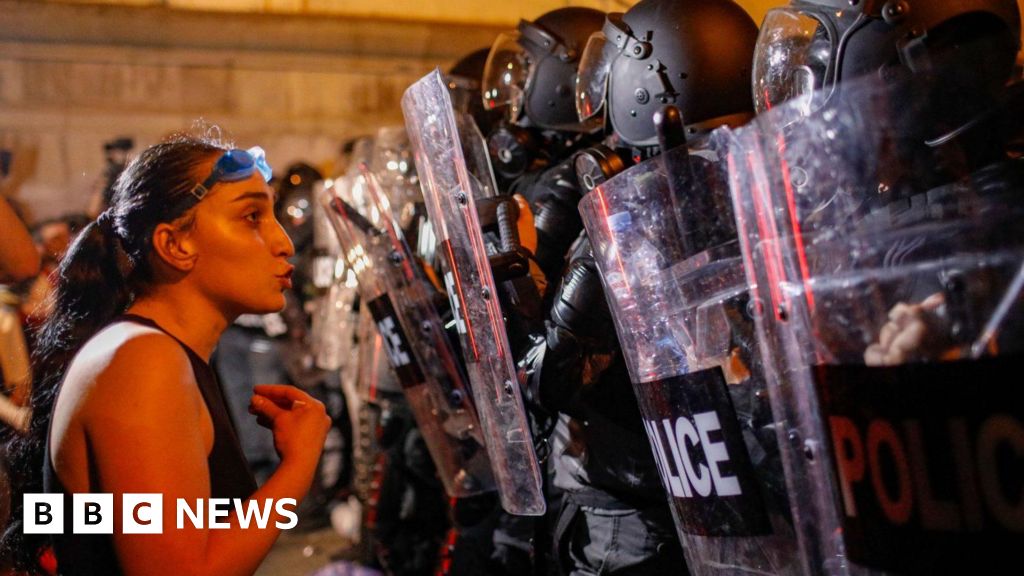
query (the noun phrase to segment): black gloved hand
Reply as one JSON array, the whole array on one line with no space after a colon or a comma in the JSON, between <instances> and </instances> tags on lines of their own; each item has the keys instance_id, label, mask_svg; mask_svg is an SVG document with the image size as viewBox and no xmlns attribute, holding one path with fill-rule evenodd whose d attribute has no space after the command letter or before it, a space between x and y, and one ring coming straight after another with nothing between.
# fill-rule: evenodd
<instances>
[{"instance_id":1,"label":"black gloved hand","mask_svg":"<svg viewBox=\"0 0 1024 576\"><path fill-rule=\"evenodd\" d=\"M589 240L584 233L579 238L572 248L569 265L552 305L551 314L551 321L554 326L549 329L549 347L554 348L568 337L575 339L579 344L596 352L605 352L614 347L616 340L615 330L611 315L604 293L604 289L594 258Z\"/></svg>"},{"instance_id":2,"label":"black gloved hand","mask_svg":"<svg viewBox=\"0 0 1024 576\"><path fill-rule=\"evenodd\" d=\"M546 332L546 340L543 353L533 354L531 386L537 389L536 395L546 410L573 414L578 395L586 384L586 368L590 359L607 355L617 347L616 333L588 238L582 232L570 251L569 266L555 295Z\"/></svg>"}]
</instances>

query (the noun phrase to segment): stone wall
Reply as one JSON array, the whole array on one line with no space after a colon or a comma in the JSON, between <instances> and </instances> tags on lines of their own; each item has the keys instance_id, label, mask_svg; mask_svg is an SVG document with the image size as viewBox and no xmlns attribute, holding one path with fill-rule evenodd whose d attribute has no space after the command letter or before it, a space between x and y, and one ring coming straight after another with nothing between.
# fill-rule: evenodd
<instances>
[{"instance_id":1,"label":"stone wall","mask_svg":"<svg viewBox=\"0 0 1024 576\"><path fill-rule=\"evenodd\" d=\"M636 2L625 0L575 0L571 1L533 0L517 0L513 2L493 2L482 0L391 0L385 2L370 2L354 0L84 0L88 3L139 6L163 6L175 9L226 12L270 13L276 14L337 15L414 21L480 23L505 25L516 22L521 18L531 18L548 10L568 5L593 7L605 11L622 11Z\"/></svg>"},{"instance_id":2,"label":"stone wall","mask_svg":"<svg viewBox=\"0 0 1024 576\"><path fill-rule=\"evenodd\" d=\"M218 125L242 146L263 145L273 165L281 170L294 160L305 160L329 170L342 141L386 124L402 123L398 102L406 86L436 66L446 66L473 49L487 46L504 27L452 22L422 22L299 15L249 14L215 14L153 6L131 8L96 5L0 1L0 114L0 148L14 152L9 176L0 186L28 206L36 219L82 210L103 169L102 143L121 135L134 137L138 146L151 144L170 132L189 128L197 119Z\"/></svg>"}]
</instances>

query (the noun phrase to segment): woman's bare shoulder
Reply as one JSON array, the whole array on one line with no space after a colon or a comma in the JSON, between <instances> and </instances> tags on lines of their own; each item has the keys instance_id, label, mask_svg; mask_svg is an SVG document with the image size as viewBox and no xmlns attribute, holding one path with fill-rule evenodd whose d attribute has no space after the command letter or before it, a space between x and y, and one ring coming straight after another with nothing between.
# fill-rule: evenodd
<instances>
[{"instance_id":1,"label":"woman's bare shoulder","mask_svg":"<svg viewBox=\"0 0 1024 576\"><path fill-rule=\"evenodd\" d=\"M191 398L187 391L195 388L193 372L187 354L173 338L154 328L126 322L110 325L98 333L84 345L68 368L60 400L70 402L83 411L97 406L102 409L112 402L123 407L143 408L147 406L158 407L165 402L180 403L182 397Z\"/></svg>"}]
</instances>

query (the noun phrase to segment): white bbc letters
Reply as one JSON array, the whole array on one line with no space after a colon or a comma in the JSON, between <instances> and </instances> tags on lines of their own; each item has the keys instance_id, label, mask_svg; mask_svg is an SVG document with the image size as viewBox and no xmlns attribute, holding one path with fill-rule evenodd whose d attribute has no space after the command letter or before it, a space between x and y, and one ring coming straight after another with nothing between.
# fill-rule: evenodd
<instances>
[{"instance_id":1,"label":"white bbc letters","mask_svg":"<svg viewBox=\"0 0 1024 576\"><path fill-rule=\"evenodd\" d=\"M122 503L122 528L124 534L161 534L163 530L163 499L160 494L146 493L124 493Z\"/></svg>"},{"instance_id":2,"label":"white bbc letters","mask_svg":"<svg viewBox=\"0 0 1024 576\"><path fill-rule=\"evenodd\" d=\"M25 534L62 534L64 528L63 505L63 494L33 494L25 493L23 499L23 521Z\"/></svg>"},{"instance_id":3,"label":"white bbc letters","mask_svg":"<svg viewBox=\"0 0 1024 576\"><path fill-rule=\"evenodd\" d=\"M218 520L221 518L227 518L231 512L231 500L226 498L213 498L209 500L208 517L208 529L226 529L230 528L230 523Z\"/></svg>"},{"instance_id":4,"label":"white bbc letters","mask_svg":"<svg viewBox=\"0 0 1024 576\"><path fill-rule=\"evenodd\" d=\"M72 531L77 534L113 534L114 522L113 494L105 493L73 494Z\"/></svg>"}]
</instances>

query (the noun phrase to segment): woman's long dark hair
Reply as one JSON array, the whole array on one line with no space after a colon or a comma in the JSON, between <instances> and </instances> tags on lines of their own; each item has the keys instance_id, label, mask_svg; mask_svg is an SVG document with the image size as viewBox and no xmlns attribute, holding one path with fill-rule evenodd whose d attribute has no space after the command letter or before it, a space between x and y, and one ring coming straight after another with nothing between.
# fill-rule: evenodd
<instances>
[{"instance_id":1,"label":"woman's long dark hair","mask_svg":"<svg viewBox=\"0 0 1024 576\"><path fill-rule=\"evenodd\" d=\"M36 561L45 537L23 534L22 493L43 493L42 471L51 413L66 370L73 357L90 338L126 309L132 301L154 279L150 259L152 235L156 225L189 217L197 199L190 191L201 177L198 167L227 147L213 139L178 135L145 150L129 164L117 180L111 207L78 235L60 264L52 296L54 305L52 312L36 334L36 346L32 354L33 384L31 403L33 414L28 434L7 439L7 453L12 487L11 522L0 538L0 558L11 558L19 569L35 574L41 573Z\"/></svg>"}]
</instances>

